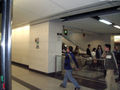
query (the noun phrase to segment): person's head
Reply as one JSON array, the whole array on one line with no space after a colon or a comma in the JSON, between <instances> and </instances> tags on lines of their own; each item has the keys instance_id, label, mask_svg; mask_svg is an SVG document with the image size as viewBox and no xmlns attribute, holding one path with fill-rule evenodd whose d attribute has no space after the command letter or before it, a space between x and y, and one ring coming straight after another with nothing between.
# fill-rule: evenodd
<instances>
[{"instance_id":1,"label":"person's head","mask_svg":"<svg viewBox=\"0 0 120 90\"><path fill-rule=\"evenodd\" d=\"M110 51L111 49L111 45L109 44L105 44L105 51Z\"/></svg>"},{"instance_id":2,"label":"person's head","mask_svg":"<svg viewBox=\"0 0 120 90\"><path fill-rule=\"evenodd\" d=\"M94 47L92 51L96 51L96 47L95 49Z\"/></svg>"},{"instance_id":3,"label":"person's head","mask_svg":"<svg viewBox=\"0 0 120 90\"><path fill-rule=\"evenodd\" d=\"M74 47L71 46L67 47L67 52L73 52L73 48Z\"/></svg>"},{"instance_id":4,"label":"person's head","mask_svg":"<svg viewBox=\"0 0 120 90\"><path fill-rule=\"evenodd\" d=\"M92 45L88 44L88 48L92 47L90 46Z\"/></svg>"},{"instance_id":5,"label":"person's head","mask_svg":"<svg viewBox=\"0 0 120 90\"><path fill-rule=\"evenodd\" d=\"M114 50L118 50L118 46L116 46L115 45Z\"/></svg>"},{"instance_id":6,"label":"person's head","mask_svg":"<svg viewBox=\"0 0 120 90\"><path fill-rule=\"evenodd\" d=\"M79 48L79 46L77 46L76 45L75 50L78 50Z\"/></svg>"},{"instance_id":7,"label":"person's head","mask_svg":"<svg viewBox=\"0 0 120 90\"><path fill-rule=\"evenodd\" d=\"M98 49L102 49L101 45L98 45L97 49L98 47Z\"/></svg>"}]
</instances>

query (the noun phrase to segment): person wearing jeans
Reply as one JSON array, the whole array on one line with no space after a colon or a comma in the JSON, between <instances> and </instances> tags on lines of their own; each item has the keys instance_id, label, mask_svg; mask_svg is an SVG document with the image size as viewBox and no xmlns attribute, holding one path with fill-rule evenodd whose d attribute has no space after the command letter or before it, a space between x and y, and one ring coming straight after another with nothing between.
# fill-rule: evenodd
<instances>
[{"instance_id":1,"label":"person wearing jeans","mask_svg":"<svg viewBox=\"0 0 120 90\"><path fill-rule=\"evenodd\" d=\"M105 79L107 87L105 90L118 90L118 89L117 85L115 81L115 77L114 72L117 68L118 67L116 61L116 60L114 55L115 54L110 51L111 49L111 45L109 44L105 44L105 53L106 51L104 66L105 64L106 75Z\"/></svg>"},{"instance_id":2,"label":"person wearing jeans","mask_svg":"<svg viewBox=\"0 0 120 90\"><path fill-rule=\"evenodd\" d=\"M73 50L72 46L70 46L67 48L67 52L65 54L65 59L64 66L65 72L64 79L62 84L60 84L60 87L66 88L67 84L68 79L69 80L74 84L75 88L75 90L80 90L80 86L77 81L73 78L72 73L72 60L74 62L77 68L77 71L79 67L75 58L75 57L72 52Z\"/></svg>"}]
</instances>

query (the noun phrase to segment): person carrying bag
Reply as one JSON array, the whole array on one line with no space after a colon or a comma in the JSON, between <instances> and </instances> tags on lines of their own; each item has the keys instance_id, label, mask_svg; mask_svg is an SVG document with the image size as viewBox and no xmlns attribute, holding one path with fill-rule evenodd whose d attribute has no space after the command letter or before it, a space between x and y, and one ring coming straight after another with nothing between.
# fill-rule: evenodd
<instances>
[{"instance_id":1,"label":"person carrying bag","mask_svg":"<svg viewBox=\"0 0 120 90\"><path fill-rule=\"evenodd\" d=\"M79 70L79 66L78 65L75 57L72 52L73 51L73 47L72 46L68 46L70 47L67 47L67 52L65 53L65 57L64 66L65 72L64 79L62 84L60 84L60 87L65 88L66 88L67 83L68 79L74 84L75 88L75 90L80 90L80 86L77 81L73 78L72 73L72 71L75 65L76 65L76 70ZM75 64L73 64L74 61Z\"/></svg>"}]
</instances>

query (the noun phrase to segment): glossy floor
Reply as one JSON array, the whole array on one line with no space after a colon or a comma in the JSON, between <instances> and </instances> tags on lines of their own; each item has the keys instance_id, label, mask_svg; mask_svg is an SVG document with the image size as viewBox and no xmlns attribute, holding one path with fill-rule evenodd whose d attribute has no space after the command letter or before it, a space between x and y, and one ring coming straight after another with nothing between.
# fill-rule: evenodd
<instances>
[{"instance_id":1,"label":"glossy floor","mask_svg":"<svg viewBox=\"0 0 120 90\"><path fill-rule=\"evenodd\" d=\"M11 90L39 90L37 89L42 90L74 90L74 87L72 83L68 83L67 88L62 88L58 86L60 85L62 81L54 78L49 77L44 75L29 71L29 70L16 66L12 65L12 74L13 78L12 85L13 89ZM81 85L81 90L95 90L90 88L89 88L82 86Z\"/></svg>"}]
</instances>

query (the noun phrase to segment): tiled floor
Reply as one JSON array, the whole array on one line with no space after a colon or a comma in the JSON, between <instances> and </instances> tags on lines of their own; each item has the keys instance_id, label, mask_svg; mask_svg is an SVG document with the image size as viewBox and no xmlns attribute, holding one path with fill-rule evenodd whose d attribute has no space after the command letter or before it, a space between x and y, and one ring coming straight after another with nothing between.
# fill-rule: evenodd
<instances>
[{"instance_id":1,"label":"tiled floor","mask_svg":"<svg viewBox=\"0 0 120 90\"><path fill-rule=\"evenodd\" d=\"M68 83L68 84L67 88L63 89L65 88L60 88L59 85L60 85L62 81L57 79L52 78L44 75L29 71L29 70L22 68L12 65L12 75L17 78L25 82L31 84L29 85L33 85L33 86L38 88L42 90L74 90L74 87L72 83ZM28 88L24 86L23 86L17 82L13 80L13 82L12 80L13 86L12 84L13 88L12 90L33 90L29 88ZM81 86L81 90L95 90L90 88L89 88Z\"/></svg>"}]
</instances>

